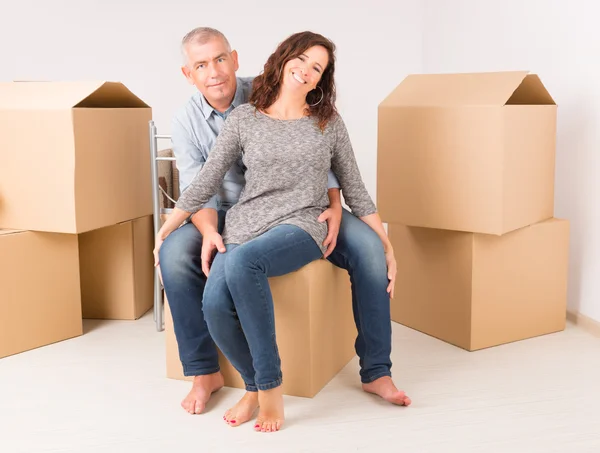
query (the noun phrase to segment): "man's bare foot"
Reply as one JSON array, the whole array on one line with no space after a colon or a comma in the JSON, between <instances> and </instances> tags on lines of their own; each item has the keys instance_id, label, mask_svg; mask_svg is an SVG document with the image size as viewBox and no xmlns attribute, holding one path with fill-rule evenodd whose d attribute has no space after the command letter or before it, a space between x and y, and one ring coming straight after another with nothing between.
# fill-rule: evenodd
<instances>
[{"instance_id":1,"label":"man's bare foot","mask_svg":"<svg viewBox=\"0 0 600 453\"><path fill-rule=\"evenodd\" d=\"M284 420L284 413L283 390L281 385L271 390L258 392L258 399L260 407L259 413L254 427L256 432L274 432L279 430L283 424Z\"/></svg>"},{"instance_id":2,"label":"man's bare foot","mask_svg":"<svg viewBox=\"0 0 600 453\"><path fill-rule=\"evenodd\" d=\"M226 412L223 418L230 426L236 427L250 420L259 405L258 396L258 392L246 392L245 394L239 402Z\"/></svg>"},{"instance_id":3,"label":"man's bare foot","mask_svg":"<svg viewBox=\"0 0 600 453\"><path fill-rule=\"evenodd\" d=\"M204 410L206 405L212 394L222 388L224 384L222 373L218 372L210 375L195 376L194 379L192 388L186 398L181 402L181 406L190 414L201 414Z\"/></svg>"},{"instance_id":4,"label":"man's bare foot","mask_svg":"<svg viewBox=\"0 0 600 453\"><path fill-rule=\"evenodd\" d=\"M394 404L408 406L411 404L411 399L402 391L397 389L392 380L391 377L385 376L370 383L362 385L364 391L366 392L375 394L387 401Z\"/></svg>"}]
</instances>

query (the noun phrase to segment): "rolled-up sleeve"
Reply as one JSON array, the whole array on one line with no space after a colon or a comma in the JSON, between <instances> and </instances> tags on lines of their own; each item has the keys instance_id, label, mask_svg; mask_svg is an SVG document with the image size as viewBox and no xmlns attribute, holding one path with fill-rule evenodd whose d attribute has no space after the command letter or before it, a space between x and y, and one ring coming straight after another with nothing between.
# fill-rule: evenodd
<instances>
[{"instance_id":1,"label":"rolled-up sleeve","mask_svg":"<svg viewBox=\"0 0 600 453\"><path fill-rule=\"evenodd\" d=\"M328 175L328 189L340 189L339 181L338 180L332 170L329 170Z\"/></svg>"}]
</instances>

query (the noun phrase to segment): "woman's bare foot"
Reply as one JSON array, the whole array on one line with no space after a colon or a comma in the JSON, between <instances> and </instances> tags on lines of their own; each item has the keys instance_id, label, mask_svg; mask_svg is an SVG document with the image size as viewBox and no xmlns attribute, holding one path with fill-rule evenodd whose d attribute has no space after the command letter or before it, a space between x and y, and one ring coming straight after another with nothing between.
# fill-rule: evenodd
<instances>
[{"instance_id":1,"label":"woman's bare foot","mask_svg":"<svg viewBox=\"0 0 600 453\"><path fill-rule=\"evenodd\" d=\"M194 379L192 388L186 398L181 402L181 406L190 414L201 414L204 410L206 405L212 394L222 388L224 384L222 373L218 372L210 375L195 376Z\"/></svg>"},{"instance_id":2,"label":"woman's bare foot","mask_svg":"<svg viewBox=\"0 0 600 453\"><path fill-rule=\"evenodd\" d=\"M254 427L256 432L274 432L279 430L283 424L284 420L284 413L283 390L281 385L270 390L258 392L258 399L260 407L259 413Z\"/></svg>"},{"instance_id":3,"label":"woman's bare foot","mask_svg":"<svg viewBox=\"0 0 600 453\"><path fill-rule=\"evenodd\" d=\"M223 418L230 426L236 427L250 420L259 405L258 394L257 392L246 392L245 394L239 402L226 412Z\"/></svg>"},{"instance_id":4,"label":"woman's bare foot","mask_svg":"<svg viewBox=\"0 0 600 453\"><path fill-rule=\"evenodd\" d=\"M375 394L387 401L394 404L408 406L411 404L411 399L402 391L397 389L392 380L391 377L385 376L370 383L362 385L364 391L366 392Z\"/></svg>"}]
</instances>

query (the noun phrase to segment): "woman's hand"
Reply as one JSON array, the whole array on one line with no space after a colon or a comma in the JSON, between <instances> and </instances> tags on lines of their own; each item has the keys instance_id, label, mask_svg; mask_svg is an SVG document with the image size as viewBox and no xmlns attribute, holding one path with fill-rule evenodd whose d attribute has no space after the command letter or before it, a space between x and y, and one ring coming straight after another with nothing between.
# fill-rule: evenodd
<instances>
[{"instance_id":1,"label":"woman's hand","mask_svg":"<svg viewBox=\"0 0 600 453\"><path fill-rule=\"evenodd\" d=\"M159 264L159 251L161 246L164 241L161 237L161 235L157 233L156 237L155 242L154 252L153 250L154 256L154 265L156 268Z\"/></svg>"},{"instance_id":2,"label":"woman's hand","mask_svg":"<svg viewBox=\"0 0 600 453\"><path fill-rule=\"evenodd\" d=\"M177 208L173 208L175 209L168 215L167 219L158 232L155 237L155 247L153 252L154 256L154 265L155 267L159 265L159 252L162 245L164 241L172 231L176 230L190 214L190 213Z\"/></svg>"},{"instance_id":3,"label":"woman's hand","mask_svg":"<svg viewBox=\"0 0 600 453\"><path fill-rule=\"evenodd\" d=\"M387 288L387 291L390 296L393 300L394 295L396 275L397 271L397 265L393 249L390 245L385 253L387 268L388 272L387 277L390 282Z\"/></svg>"}]
</instances>

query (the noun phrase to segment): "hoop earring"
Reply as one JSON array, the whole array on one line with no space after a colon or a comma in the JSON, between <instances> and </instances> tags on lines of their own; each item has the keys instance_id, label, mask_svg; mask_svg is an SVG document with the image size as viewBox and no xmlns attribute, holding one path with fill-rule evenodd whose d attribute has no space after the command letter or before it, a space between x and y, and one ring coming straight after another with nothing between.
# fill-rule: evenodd
<instances>
[{"instance_id":1,"label":"hoop earring","mask_svg":"<svg viewBox=\"0 0 600 453\"><path fill-rule=\"evenodd\" d=\"M323 100L324 94L324 93L321 87L320 86L316 86L321 90L321 96L319 100L319 101L314 104L307 104L311 107L313 107L317 105Z\"/></svg>"}]
</instances>

